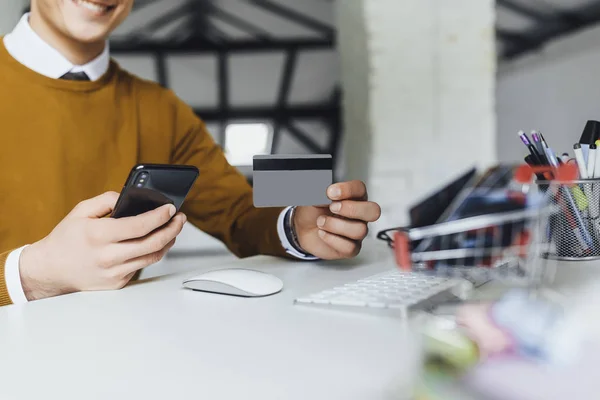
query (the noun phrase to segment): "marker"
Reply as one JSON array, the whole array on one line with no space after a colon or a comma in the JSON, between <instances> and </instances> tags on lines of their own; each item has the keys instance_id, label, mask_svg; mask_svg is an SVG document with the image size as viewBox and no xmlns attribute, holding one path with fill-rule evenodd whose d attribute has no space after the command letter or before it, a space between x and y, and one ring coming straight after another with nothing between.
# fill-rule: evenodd
<instances>
[{"instance_id":1,"label":"marker","mask_svg":"<svg viewBox=\"0 0 600 400\"><path fill-rule=\"evenodd\" d=\"M524 131L519 131L518 134L519 137L523 143L529 150L535 161L539 164L544 164L544 161L541 156L531 142Z\"/></svg>"},{"instance_id":2,"label":"marker","mask_svg":"<svg viewBox=\"0 0 600 400\"><path fill-rule=\"evenodd\" d=\"M571 188L571 189L574 199L579 210L584 213L588 211L589 205L588 196L586 196L579 186L575 185Z\"/></svg>"},{"instance_id":3,"label":"marker","mask_svg":"<svg viewBox=\"0 0 600 400\"><path fill-rule=\"evenodd\" d=\"M570 157L568 153L563 153L560 158L563 163L566 164L570 161Z\"/></svg>"},{"instance_id":4,"label":"marker","mask_svg":"<svg viewBox=\"0 0 600 400\"><path fill-rule=\"evenodd\" d=\"M579 170L580 175L580 179L588 179L587 171L587 167L584 158L582 150L581 144L577 143L573 146L576 160Z\"/></svg>"},{"instance_id":5,"label":"marker","mask_svg":"<svg viewBox=\"0 0 600 400\"><path fill-rule=\"evenodd\" d=\"M590 145L595 143L600 137L600 122L593 120L588 120L586 124L582 133L579 143L583 145Z\"/></svg>"},{"instance_id":6,"label":"marker","mask_svg":"<svg viewBox=\"0 0 600 400\"><path fill-rule=\"evenodd\" d=\"M596 161L595 165L594 176L592 176L596 179L600 178L600 152L597 148L596 153ZM600 140L599 140L597 141L596 142L596 147L600 146Z\"/></svg>"},{"instance_id":7,"label":"marker","mask_svg":"<svg viewBox=\"0 0 600 400\"><path fill-rule=\"evenodd\" d=\"M545 148L540 138L540 136L537 131L533 130L531 133L532 138L534 145L536 149L540 155L544 165L548 165L548 161L545 155Z\"/></svg>"},{"instance_id":8,"label":"marker","mask_svg":"<svg viewBox=\"0 0 600 400\"><path fill-rule=\"evenodd\" d=\"M589 120L587 121L579 141L581 145L584 157L587 164L588 158L588 154L590 145L595 143L600 137L600 121Z\"/></svg>"},{"instance_id":9,"label":"marker","mask_svg":"<svg viewBox=\"0 0 600 400\"><path fill-rule=\"evenodd\" d=\"M581 247L579 248L581 253L584 253L590 249L591 245L588 245L588 241L586 239L586 234L588 236L591 244L591 238L589 235L589 233L583 224L577 221L581 220L579 213L574 209L572 214L569 208L569 205L565 204L565 200L560 193L557 195L558 199L558 203L563 209L567 223L571 229L573 234L575 238L578 242ZM564 193L571 193L565 190L564 189ZM578 217L576 221L574 215Z\"/></svg>"},{"instance_id":10,"label":"marker","mask_svg":"<svg viewBox=\"0 0 600 400\"><path fill-rule=\"evenodd\" d=\"M560 191L558 195L559 202L566 200L566 204L563 205L563 212L565 212L567 220L571 226L573 233L582 246L584 251L588 251L593 245L593 241L589 232L580 214L576 203L571 193L564 185L560 185ZM547 149L547 156L551 166L557 169L558 165L558 162L551 149Z\"/></svg>"},{"instance_id":11,"label":"marker","mask_svg":"<svg viewBox=\"0 0 600 400\"><path fill-rule=\"evenodd\" d=\"M588 179L593 179L594 177L595 165L596 159L597 147L595 144L591 144L589 150L587 166L587 171Z\"/></svg>"}]
</instances>

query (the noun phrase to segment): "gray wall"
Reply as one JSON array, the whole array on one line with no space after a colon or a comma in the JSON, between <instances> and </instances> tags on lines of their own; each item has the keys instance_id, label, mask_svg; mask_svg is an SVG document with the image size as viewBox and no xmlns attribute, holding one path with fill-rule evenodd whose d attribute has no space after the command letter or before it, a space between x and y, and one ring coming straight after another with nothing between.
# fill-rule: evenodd
<instances>
[{"instance_id":1,"label":"gray wall","mask_svg":"<svg viewBox=\"0 0 600 400\"><path fill-rule=\"evenodd\" d=\"M522 129L528 131L535 129L541 130L555 152L567 151L573 156L573 144L578 141L587 119L600 120L600 77L597 69L600 64L600 27L596 27L555 42L541 51L509 64L502 65L499 72L497 96L498 128L498 151L500 160L510 162L522 162L527 151L517 138L517 130Z\"/></svg>"},{"instance_id":2,"label":"gray wall","mask_svg":"<svg viewBox=\"0 0 600 400\"><path fill-rule=\"evenodd\" d=\"M17 23L22 14L22 10L25 8L26 0L4 0L0 6L0 35L3 35L11 31L16 23Z\"/></svg>"}]
</instances>

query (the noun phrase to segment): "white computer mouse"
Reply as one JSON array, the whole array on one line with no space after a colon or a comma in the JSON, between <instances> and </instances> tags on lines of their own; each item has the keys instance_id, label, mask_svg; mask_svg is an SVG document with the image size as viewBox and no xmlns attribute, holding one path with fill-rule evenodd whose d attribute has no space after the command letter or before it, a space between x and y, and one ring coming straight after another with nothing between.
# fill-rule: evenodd
<instances>
[{"instance_id":1,"label":"white computer mouse","mask_svg":"<svg viewBox=\"0 0 600 400\"><path fill-rule=\"evenodd\" d=\"M206 292L247 297L256 297L272 295L281 291L283 287L283 282L278 278L272 275L258 271L246 269L225 269L209 271L183 281L183 286L189 289Z\"/></svg>"}]
</instances>

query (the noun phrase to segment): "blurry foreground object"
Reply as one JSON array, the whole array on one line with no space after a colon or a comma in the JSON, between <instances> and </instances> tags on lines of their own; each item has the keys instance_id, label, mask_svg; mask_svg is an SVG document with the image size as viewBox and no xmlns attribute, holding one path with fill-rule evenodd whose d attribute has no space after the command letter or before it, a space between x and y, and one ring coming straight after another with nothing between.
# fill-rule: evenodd
<instances>
[{"instance_id":1,"label":"blurry foreground object","mask_svg":"<svg viewBox=\"0 0 600 400\"><path fill-rule=\"evenodd\" d=\"M564 398L565 393L591 394L586 388L598 385L594 382L597 369L582 366L586 357L596 360L600 355L600 282L596 282L582 289L577 296L568 301L557 301L535 296L525 290L512 290L497 301L463 305L458 309L455 320L427 315L423 328L423 356L422 371L416 390L418 400L455 400L488 399L493 392L493 399L507 400ZM539 396L540 384L550 393L555 393L557 397ZM507 392L522 394L508 395L499 393L502 386L510 387ZM495 363L504 367L494 373ZM479 375L478 370L483 367L487 372ZM525 389L538 395L528 396ZM485 377L486 385L481 385L481 377ZM531 376L531 382L523 371L527 371ZM586 371L587 376L582 376L580 370ZM520 378L521 387L515 382ZM568 378L576 374L577 379ZM547 389L554 386L557 390Z\"/></svg>"}]
</instances>

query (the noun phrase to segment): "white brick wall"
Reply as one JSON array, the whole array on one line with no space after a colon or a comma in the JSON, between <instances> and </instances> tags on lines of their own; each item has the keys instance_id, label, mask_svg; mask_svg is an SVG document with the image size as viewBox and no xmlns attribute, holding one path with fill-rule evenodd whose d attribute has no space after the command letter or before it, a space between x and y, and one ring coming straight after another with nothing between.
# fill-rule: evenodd
<instances>
[{"instance_id":1,"label":"white brick wall","mask_svg":"<svg viewBox=\"0 0 600 400\"><path fill-rule=\"evenodd\" d=\"M338 3L338 19L343 82L345 94L345 119L347 144L345 150L347 178L367 179L372 197L382 205L384 215L376 228L406 223L407 206L472 165L484 167L495 162L495 126L494 93L495 87L494 4L493 0L362 0ZM366 42L362 36L363 29L367 33Z\"/></svg>"}]
</instances>

